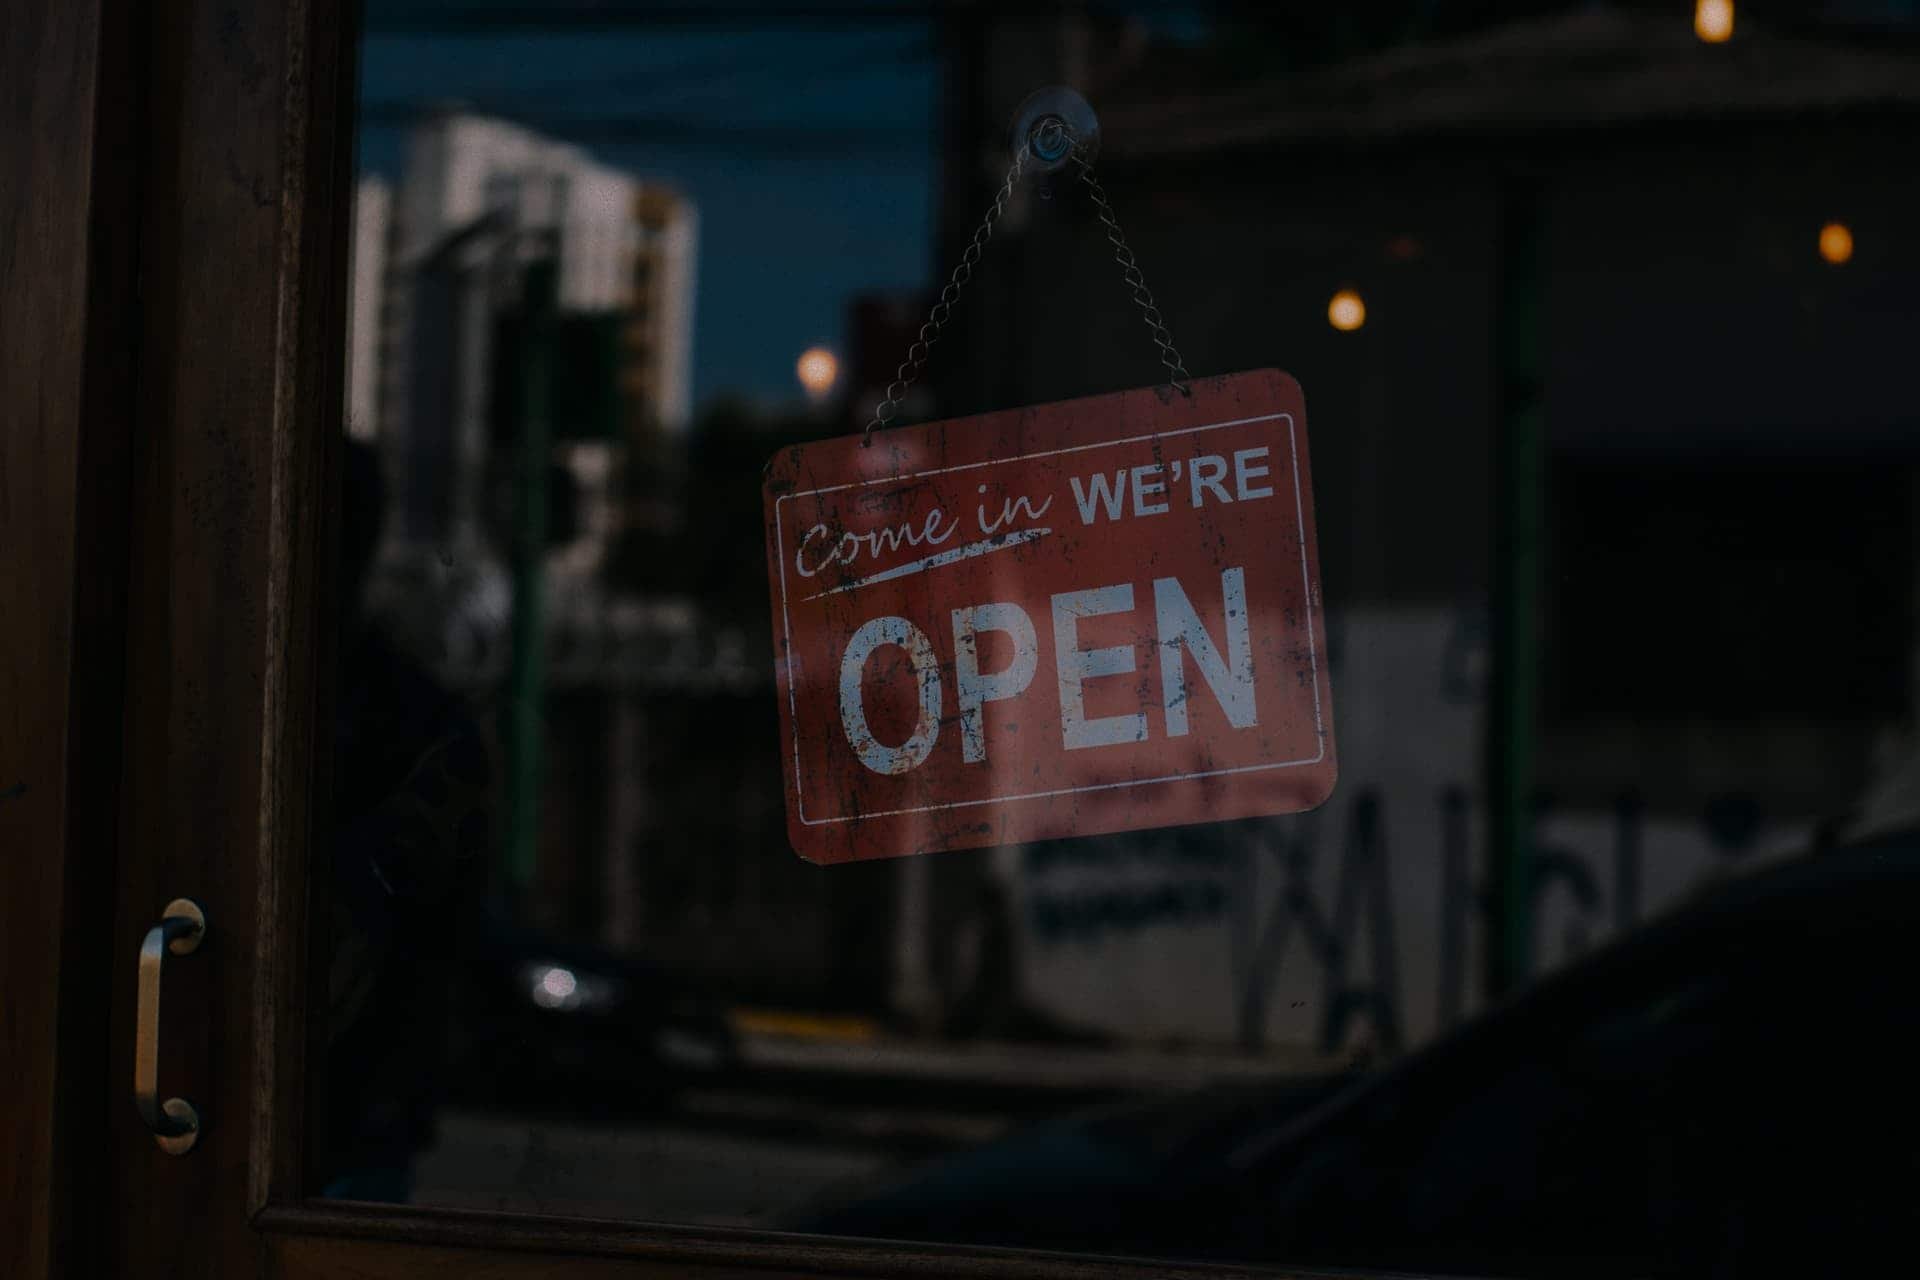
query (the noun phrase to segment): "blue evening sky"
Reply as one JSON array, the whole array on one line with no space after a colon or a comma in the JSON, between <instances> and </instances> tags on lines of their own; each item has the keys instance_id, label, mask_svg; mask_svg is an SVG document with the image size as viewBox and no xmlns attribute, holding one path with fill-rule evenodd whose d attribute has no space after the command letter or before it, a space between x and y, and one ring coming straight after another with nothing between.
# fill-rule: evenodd
<instances>
[{"instance_id":1,"label":"blue evening sky","mask_svg":"<svg viewBox=\"0 0 1920 1280\"><path fill-rule=\"evenodd\" d=\"M404 155L402 116L411 109L453 99L578 143L609 166L672 183L697 202L701 225L694 361L695 410L719 393L742 393L760 400L797 399L794 358L811 343L841 346L846 302L855 292L923 287L930 280L938 134L936 66L926 25L898 21L859 28L717 29L693 24L564 32L476 30L425 32L383 29L376 19L366 36L362 62L360 169L397 179Z\"/></svg>"}]
</instances>

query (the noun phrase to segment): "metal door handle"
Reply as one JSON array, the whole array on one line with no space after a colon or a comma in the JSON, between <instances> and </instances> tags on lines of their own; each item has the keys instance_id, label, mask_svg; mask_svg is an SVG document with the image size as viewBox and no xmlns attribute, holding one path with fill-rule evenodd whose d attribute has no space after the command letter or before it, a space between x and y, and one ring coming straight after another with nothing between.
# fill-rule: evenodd
<instances>
[{"instance_id":1,"label":"metal door handle","mask_svg":"<svg viewBox=\"0 0 1920 1280\"><path fill-rule=\"evenodd\" d=\"M162 972L166 954L183 955L196 951L206 932L205 915L194 901L182 898L167 904L161 922L148 931L140 951L134 1089L136 1108L162 1150L175 1155L185 1154L196 1144L200 1125L198 1114L191 1102L176 1096L157 1104Z\"/></svg>"}]
</instances>

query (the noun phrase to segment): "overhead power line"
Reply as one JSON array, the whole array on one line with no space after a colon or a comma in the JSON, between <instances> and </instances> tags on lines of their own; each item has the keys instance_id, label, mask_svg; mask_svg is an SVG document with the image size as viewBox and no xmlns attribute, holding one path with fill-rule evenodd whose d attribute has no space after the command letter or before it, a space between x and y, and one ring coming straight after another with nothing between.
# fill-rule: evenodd
<instances>
[{"instance_id":1,"label":"overhead power line","mask_svg":"<svg viewBox=\"0 0 1920 1280\"><path fill-rule=\"evenodd\" d=\"M665 26L727 28L747 22L765 26L807 27L856 23L926 23L939 19L950 7L927 3L771 3L657 4L622 0L561 2L541 5L517 4L369 4L363 27L369 34L482 34L510 31L570 32Z\"/></svg>"},{"instance_id":2,"label":"overhead power line","mask_svg":"<svg viewBox=\"0 0 1920 1280\"><path fill-rule=\"evenodd\" d=\"M490 87L463 87L452 96L487 104L523 103L535 107L601 94L619 94L622 105L631 111L634 90L646 98L669 94L701 96L763 76L790 82L842 81L864 73L888 73L931 63L936 53L932 41L922 38L901 43L896 36L883 42L866 42L836 57L792 58L779 62L746 62L736 53L723 58L688 60L655 68L641 67L613 74L577 76L526 83L498 83Z\"/></svg>"}]
</instances>

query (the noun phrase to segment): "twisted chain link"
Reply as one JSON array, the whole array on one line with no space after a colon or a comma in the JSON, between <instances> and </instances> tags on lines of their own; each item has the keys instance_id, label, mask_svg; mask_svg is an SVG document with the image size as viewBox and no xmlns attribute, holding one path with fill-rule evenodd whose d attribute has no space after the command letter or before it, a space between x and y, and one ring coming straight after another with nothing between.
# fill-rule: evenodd
<instances>
[{"instance_id":1,"label":"twisted chain link","mask_svg":"<svg viewBox=\"0 0 1920 1280\"><path fill-rule=\"evenodd\" d=\"M863 444L868 443L875 428L890 426L903 398L917 380L962 288L970 281L974 268L980 261L995 224L1001 216L1023 171L1027 151L1024 147L1017 151L1002 183L955 269L918 333L863 433Z\"/></svg>"},{"instance_id":2,"label":"twisted chain link","mask_svg":"<svg viewBox=\"0 0 1920 1280\"><path fill-rule=\"evenodd\" d=\"M996 224L1001 217L1024 170L1029 147L1019 147L1003 181L965 251L902 361L863 433L863 444L870 442L873 430L890 426L906 394L917 381L961 291L970 280ZM1191 396L1190 378L1105 194L1077 140L1063 124L1052 120L1042 127L1041 146L1058 143L1063 137L1072 150L1069 159L1088 190L1133 300L1141 308L1152 339L1169 374L1169 385L1183 395Z\"/></svg>"},{"instance_id":3,"label":"twisted chain link","mask_svg":"<svg viewBox=\"0 0 1920 1280\"><path fill-rule=\"evenodd\" d=\"M1076 144L1070 158L1093 201L1125 283L1130 288L1134 302L1140 307L1152 340L1160 351L1160 358L1169 375L1169 384L1183 396L1191 396L1190 375L1172 341L1167 327L1114 214L1110 203L1081 148Z\"/></svg>"}]
</instances>

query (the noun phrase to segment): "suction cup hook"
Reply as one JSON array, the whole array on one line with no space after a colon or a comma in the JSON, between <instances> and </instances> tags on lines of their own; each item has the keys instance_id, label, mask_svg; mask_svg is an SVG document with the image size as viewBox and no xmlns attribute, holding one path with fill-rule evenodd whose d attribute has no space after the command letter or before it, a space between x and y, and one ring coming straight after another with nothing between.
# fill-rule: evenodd
<instances>
[{"instance_id":1,"label":"suction cup hook","mask_svg":"<svg viewBox=\"0 0 1920 1280\"><path fill-rule=\"evenodd\" d=\"M1014 152L1025 152L1026 166L1031 172L1055 173L1068 163L1077 145L1084 159L1091 161L1097 153L1100 139L1099 123L1093 109L1078 92L1063 86L1051 86L1030 94L1015 113L1009 145Z\"/></svg>"}]
</instances>

